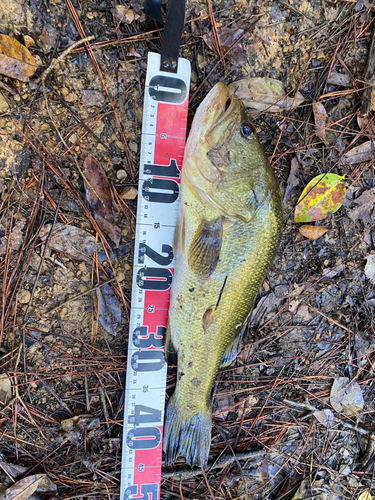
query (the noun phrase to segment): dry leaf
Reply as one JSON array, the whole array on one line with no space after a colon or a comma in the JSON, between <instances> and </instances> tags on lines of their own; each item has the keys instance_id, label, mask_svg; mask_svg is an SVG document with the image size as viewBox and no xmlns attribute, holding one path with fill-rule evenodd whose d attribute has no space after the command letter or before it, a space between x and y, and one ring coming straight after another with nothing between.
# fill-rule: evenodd
<instances>
[{"instance_id":1,"label":"dry leaf","mask_svg":"<svg viewBox=\"0 0 375 500\"><path fill-rule=\"evenodd\" d=\"M287 182L287 186L285 192L283 202L284 206L285 206L291 193L293 189L299 185L299 180L296 175L298 173L299 165L298 161L296 157L294 157L291 161L290 173L289 174Z\"/></svg>"},{"instance_id":2,"label":"dry leaf","mask_svg":"<svg viewBox=\"0 0 375 500\"><path fill-rule=\"evenodd\" d=\"M36 474L22 479L10 487L6 491L6 500L27 500L33 493L38 492L42 493L49 492L56 492L57 488L53 482L49 478L46 474Z\"/></svg>"},{"instance_id":3,"label":"dry leaf","mask_svg":"<svg viewBox=\"0 0 375 500\"><path fill-rule=\"evenodd\" d=\"M371 281L371 283L375 285L375 254L372 254L365 257L367 261L365 268L365 274L367 278Z\"/></svg>"},{"instance_id":4,"label":"dry leaf","mask_svg":"<svg viewBox=\"0 0 375 500\"><path fill-rule=\"evenodd\" d=\"M281 112L295 108L303 102L304 98L300 92L297 92L294 97L287 96L282 82L267 77L244 78L228 85L229 91L234 93L243 100L246 107L259 110L266 110L270 112Z\"/></svg>"},{"instance_id":5,"label":"dry leaf","mask_svg":"<svg viewBox=\"0 0 375 500\"><path fill-rule=\"evenodd\" d=\"M2 460L0 460L0 464L1 468L5 471L7 475L11 476L14 480L21 476L24 476L29 469L31 467L26 467L16 464L6 462ZM1 494L0 497L1 499Z\"/></svg>"},{"instance_id":6,"label":"dry leaf","mask_svg":"<svg viewBox=\"0 0 375 500\"><path fill-rule=\"evenodd\" d=\"M326 146L330 146L326 136L327 113L322 103L320 102L316 102L312 104L313 109L316 128L316 135L323 141Z\"/></svg>"},{"instance_id":7,"label":"dry leaf","mask_svg":"<svg viewBox=\"0 0 375 500\"><path fill-rule=\"evenodd\" d=\"M84 182L86 193L86 197L91 209L94 214L99 214L104 218L108 220L111 219L114 213L111 190L104 170L99 162L95 158L90 155L88 155L85 160L83 166Z\"/></svg>"},{"instance_id":8,"label":"dry leaf","mask_svg":"<svg viewBox=\"0 0 375 500\"><path fill-rule=\"evenodd\" d=\"M330 402L332 406L336 411L341 412L347 415L355 415L361 412L364 405L364 401L361 389L357 382L353 381L351 382L348 377L338 377L334 380L330 395Z\"/></svg>"},{"instance_id":9,"label":"dry leaf","mask_svg":"<svg viewBox=\"0 0 375 500\"><path fill-rule=\"evenodd\" d=\"M343 158L345 160L350 164L357 164L363 162L368 161L375 157L375 141L367 141L362 144L349 150L348 152L344 153Z\"/></svg>"},{"instance_id":10,"label":"dry leaf","mask_svg":"<svg viewBox=\"0 0 375 500\"><path fill-rule=\"evenodd\" d=\"M92 261L91 256L97 251L102 251L102 247L100 243L96 243L94 236L80 228L73 226L58 223L54 225L52 236L49 243L49 247L53 249L67 254L76 259L86 261L91 263ZM48 236L51 229L51 224L45 224L40 234L41 241L44 241Z\"/></svg>"},{"instance_id":11,"label":"dry leaf","mask_svg":"<svg viewBox=\"0 0 375 500\"><path fill-rule=\"evenodd\" d=\"M108 334L115 335L122 328L121 321L121 309L119 301L110 284L107 284L100 287L97 291L98 298L99 302L99 321Z\"/></svg>"},{"instance_id":12,"label":"dry leaf","mask_svg":"<svg viewBox=\"0 0 375 500\"><path fill-rule=\"evenodd\" d=\"M275 291L261 298L256 306L253 311L250 318L250 323L251 327L257 327L262 321L266 321L276 313L276 311L279 311L282 303L286 301L287 295L291 290L291 286L287 285L279 285L275 287Z\"/></svg>"},{"instance_id":13,"label":"dry leaf","mask_svg":"<svg viewBox=\"0 0 375 500\"><path fill-rule=\"evenodd\" d=\"M337 258L336 261L335 265L332 269L328 267L323 270L323 277L327 278L331 278L335 277L345 270L345 264L343 263L342 262L341 258Z\"/></svg>"},{"instance_id":14,"label":"dry leaf","mask_svg":"<svg viewBox=\"0 0 375 500\"><path fill-rule=\"evenodd\" d=\"M355 332L355 341L354 346L356 354L356 362L359 367L365 366L369 361L372 356L372 354L375 350L375 339L373 335L366 332Z\"/></svg>"},{"instance_id":15,"label":"dry leaf","mask_svg":"<svg viewBox=\"0 0 375 500\"><path fill-rule=\"evenodd\" d=\"M340 73L333 71L331 71L327 79L327 84L340 85L338 86L349 87L351 84L351 79L349 75L345 73Z\"/></svg>"},{"instance_id":16,"label":"dry leaf","mask_svg":"<svg viewBox=\"0 0 375 500\"><path fill-rule=\"evenodd\" d=\"M8 403L12 396L12 389L11 380L9 376L5 373L1 373L3 374L0 374L0 404L4 404Z\"/></svg>"},{"instance_id":17,"label":"dry leaf","mask_svg":"<svg viewBox=\"0 0 375 500\"><path fill-rule=\"evenodd\" d=\"M323 409L325 410L315 411L313 414L319 422L328 428L332 427L334 425L334 421L335 419L334 415L330 409Z\"/></svg>"},{"instance_id":18,"label":"dry leaf","mask_svg":"<svg viewBox=\"0 0 375 500\"><path fill-rule=\"evenodd\" d=\"M99 419L89 414L83 414L81 415L75 416L65 420L61 421L61 429L65 432L71 432L74 428L82 432L91 430L99 427L100 423Z\"/></svg>"},{"instance_id":19,"label":"dry leaf","mask_svg":"<svg viewBox=\"0 0 375 500\"><path fill-rule=\"evenodd\" d=\"M328 230L328 228L324 226L302 225L299 229L300 234L305 237L312 241L313 241L319 238L325 234Z\"/></svg>"},{"instance_id":20,"label":"dry leaf","mask_svg":"<svg viewBox=\"0 0 375 500\"><path fill-rule=\"evenodd\" d=\"M238 66L246 64L247 60L247 55L243 43L247 41L248 37L247 32L244 36L244 30L235 28L221 28L219 31L219 39L222 50L225 55L226 52L226 58L230 60L233 65ZM217 53L216 45L211 33L206 33L203 37L203 39L212 52Z\"/></svg>"},{"instance_id":21,"label":"dry leaf","mask_svg":"<svg viewBox=\"0 0 375 500\"><path fill-rule=\"evenodd\" d=\"M38 44L46 53L50 52L55 46L59 33L52 25L48 24L44 26L44 27L41 34L38 39Z\"/></svg>"},{"instance_id":22,"label":"dry leaf","mask_svg":"<svg viewBox=\"0 0 375 500\"><path fill-rule=\"evenodd\" d=\"M374 207L375 201L375 188L371 188L363 192L359 197L354 200L353 199L354 203L358 205L358 207L352 210L348 210L349 217L353 220L361 220L366 217L370 217L370 213Z\"/></svg>"},{"instance_id":23,"label":"dry leaf","mask_svg":"<svg viewBox=\"0 0 375 500\"><path fill-rule=\"evenodd\" d=\"M289 312L294 313L295 313L299 305L300 305L300 301L295 299L291 301L290 302L288 308Z\"/></svg>"},{"instance_id":24,"label":"dry leaf","mask_svg":"<svg viewBox=\"0 0 375 500\"><path fill-rule=\"evenodd\" d=\"M109 220L113 217L114 211L111 188L110 188L107 177L100 163L92 156L88 155L85 160L83 166L84 182L86 193L86 197L95 219L99 226L114 242L118 247L121 237L121 232L120 228L112 224Z\"/></svg>"},{"instance_id":25,"label":"dry leaf","mask_svg":"<svg viewBox=\"0 0 375 500\"><path fill-rule=\"evenodd\" d=\"M120 65L118 69L118 83L127 84L138 77L138 70L137 66L127 61L125 61L120 63Z\"/></svg>"},{"instance_id":26,"label":"dry leaf","mask_svg":"<svg viewBox=\"0 0 375 500\"><path fill-rule=\"evenodd\" d=\"M27 220L23 218L15 224L9 235L5 236L0 239L0 255L6 254L7 248L11 250L19 250L22 244L24 239L23 234L23 230Z\"/></svg>"},{"instance_id":27,"label":"dry leaf","mask_svg":"<svg viewBox=\"0 0 375 500\"><path fill-rule=\"evenodd\" d=\"M303 304L298 308L298 309L296 313L299 318L300 318L302 322L307 322L311 320L312 318L312 316L309 311L309 307L307 305Z\"/></svg>"},{"instance_id":28,"label":"dry leaf","mask_svg":"<svg viewBox=\"0 0 375 500\"><path fill-rule=\"evenodd\" d=\"M374 122L372 118L368 116L364 117L363 118L359 112L357 114L357 121L358 125L361 130L362 133L369 136L373 136L375 132L375 126Z\"/></svg>"},{"instance_id":29,"label":"dry leaf","mask_svg":"<svg viewBox=\"0 0 375 500\"><path fill-rule=\"evenodd\" d=\"M139 19L140 15L135 12L132 8L124 5L118 4L120 5L115 5L114 10L114 14L116 18L117 19L121 22L124 22L125 24L129 24L134 21Z\"/></svg>"},{"instance_id":30,"label":"dry leaf","mask_svg":"<svg viewBox=\"0 0 375 500\"><path fill-rule=\"evenodd\" d=\"M27 48L15 39L6 35L0 34L0 73L12 78L15 78L22 81L27 82L31 76L33 76L37 68L37 63Z\"/></svg>"},{"instance_id":31,"label":"dry leaf","mask_svg":"<svg viewBox=\"0 0 375 500\"><path fill-rule=\"evenodd\" d=\"M229 412L233 410L234 405L235 405L233 397L229 395L226 395L215 398L215 414L214 412L215 417L222 420L226 420L227 417Z\"/></svg>"},{"instance_id":32,"label":"dry leaf","mask_svg":"<svg viewBox=\"0 0 375 500\"><path fill-rule=\"evenodd\" d=\"M98 91L92 90L80 90L81 96L81 100L82 104L84 107L95 106L102 107L105 103L105 99L102 93Z\"/></svg>"}]
</instances>

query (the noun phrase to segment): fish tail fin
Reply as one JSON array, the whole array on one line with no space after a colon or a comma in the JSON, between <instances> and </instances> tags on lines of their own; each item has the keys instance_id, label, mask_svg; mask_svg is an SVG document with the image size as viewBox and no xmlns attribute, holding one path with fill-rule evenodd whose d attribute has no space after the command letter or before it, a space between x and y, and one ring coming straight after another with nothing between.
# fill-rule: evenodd
<instances>
[{"instance_id":1,"label":"fish tail fin","mask_svg":"<svg viewBox=\"0 0 375 500\"><path fill-rule=\"evenodd\" d=\"M183 415L178 404L174 400L173 395L167 406L164 433L163 448L165 455L165 461L166 465L170 465L175 462L178 456L184 456L188 464L192 466L205 467L208 459L211 439L211 424L212 414L211 405L207 405L203 410L198 413L188 416Z\"/></svg>"}]
</instances>

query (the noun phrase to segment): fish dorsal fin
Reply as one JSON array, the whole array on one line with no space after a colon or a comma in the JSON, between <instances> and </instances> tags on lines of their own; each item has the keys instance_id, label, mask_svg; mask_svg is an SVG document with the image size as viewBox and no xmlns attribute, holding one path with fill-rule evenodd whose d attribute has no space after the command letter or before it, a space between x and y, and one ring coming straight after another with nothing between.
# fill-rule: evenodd
<instances>
[{"instance_id":1,"label":"fish dorsal fin","mask_svg":"<svg viewBox=\"0 0 375 500\"><path fill-rule=\"evenodd\" d=\"M189 266L197 273L199 277L209 278L215 270L219 260L222 241L222 229L224 217L220 217L212 221L204 219L203 218L195 234L189 249L188 260Z\"/></svg>"}]
</instances>

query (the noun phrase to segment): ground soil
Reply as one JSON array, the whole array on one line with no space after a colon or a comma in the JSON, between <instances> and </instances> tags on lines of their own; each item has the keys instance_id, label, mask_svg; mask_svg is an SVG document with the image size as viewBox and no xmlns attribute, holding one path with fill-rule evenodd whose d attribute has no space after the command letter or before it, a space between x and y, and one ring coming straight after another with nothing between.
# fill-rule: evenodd
<instances>
[{"instance_id":1,"label":"ground soil","mask_svg":"<svg viewBox=\"0 0 375 500\"><path fill-rule=\"evenodd\" d=\"M373 486L374 467L371 449L375 398L373 309L375 305L374 283L365 275L366 257L375 252L374 214L374 154L361 162L345 161L345 153L369 140L373 133L371 112L366 120L360 118L366 63L371 42L373 7L368 0L205 1L188 1L181 55L192 62L192 78L188 128L200 101L217 81L231 82L246 77L268 77L282 81L290 97L299 91L306 100L294 110L252 112L260 140L275 170L283 196L289 187L284 205L284 230L279 252L260 291L254 313L236 362L219 373L214 396L212 458L260 450L259 456L233 462L221 469L211 468L206 474L182 480L165 477L162 482L162 498L201 499L366 499L360 495ZM115 499L119 497L125 373L137 201L120 196L127 187L137 188L143 96L147 51L160 52L162 26L145 17L142 1L123 2L136 19L126 17L124 9L112 1L3 0L0 10L0 32L27 44L41 67L27 83L0 75L0 274L2 282L0 356L0 482L5 490L19 478L46 472L58 489L37 498ZM314 242L303 237L293 221L294 208L305 184L323 171L344 175L348 192L343 207L320 223L329 230ZM96 224L86 199L83 165L88 153L95 157L104 169L118 209L112 222L121 232L118 246ZM330 398L334 380L342 376L359 385L361 395L347 411L335 409ZM93 34L91 55L82 45L57 64L42 85L41 74L70 44ZM77 229L68 235L69 247L48 242L50 224L66 224ZM321 102L327 114L326 135L317 134L312 103ZM242 37L219 64L220 56L232 45L237 29ZM331 423L322 420L320 410L330 410ZM297 162L296 179L290 177L292 161ZM213 42L213 30L220 34L220 47ZM174 385L174 373L168 375L168 389ZM109 281L99 292L94 286ZM365 192L367 201L355 202ZM108 303L106 315L99 308ZM209 1L215 18L209 16ZM174 469L183 467L182 459Z\"/></svg>"}]
</instances>

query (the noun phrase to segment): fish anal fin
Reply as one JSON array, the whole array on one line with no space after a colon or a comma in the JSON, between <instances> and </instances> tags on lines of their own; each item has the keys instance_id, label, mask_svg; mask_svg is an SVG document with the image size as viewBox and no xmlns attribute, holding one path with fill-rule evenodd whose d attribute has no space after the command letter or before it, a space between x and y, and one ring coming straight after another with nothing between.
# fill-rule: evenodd
<instances>
[{"instance_id":1,"label":"fish anal fin","mask_svg":"<svg viewBox=\"0 0 375 500\"><path fill-rule=\"evenodd\" d=\"M239 351L239 348L245 331L247 326L247 321L244 326L241 323L237 328L242 328L238 335L237 334L231 342L230 342L225 351L221 363L221 368L224 368L230 365L235 359Z\"/></svg>"},{"instance_id":2,"label":"fish anal fin","mask_svg":"<svg viewBox=\"0 0 375 500\"><path fill-rule=\"evenodd\" d=\"M208 459L211 439L211 427L212 413L211 406L207 404L202 410L194 414L190 415L186 413L186 408L178 404L173 395L168 403L164 428L163 449L165 453L165 461L166 465L170 465L174 463L179 456L184 456L188 464L192 466L205 467Z\"/></svg>"},{"instance_id":3,"label":"fish anal fin","mask_svg":"<svg viewBox=\"0 0 375 500\"><path fill-rule=\"evenodd\" d=\"M168 322L166 331L164 339L164 351L165 359L167 363L169 362L171 357L173 357L176 353L172 341L170 323Z\"/></svg>"},{"instance_id":4,"label":"fish anal fin","mask_svg":"<svg viewBox=\"0 0 375 500\"><path fill-rule=\"evenodd\" d=\"M215 270L219 260L222 241L223 216L211 222L205 219L202 220L195 234L189 249L188 258L189 267L197 273L199 277L209 278Z\"/></svg>"}]
</instances>

